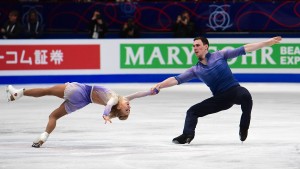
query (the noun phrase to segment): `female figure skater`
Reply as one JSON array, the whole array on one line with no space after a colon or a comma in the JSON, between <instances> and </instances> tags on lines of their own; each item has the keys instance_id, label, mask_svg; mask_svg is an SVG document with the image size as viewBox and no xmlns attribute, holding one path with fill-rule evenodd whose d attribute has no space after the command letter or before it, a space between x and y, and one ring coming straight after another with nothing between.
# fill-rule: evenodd
<instances>
[{"instance_id":1,"label":"female figure skater","mask_svg":"<svg viewBox=\"0 0 300 169\"><path fill-rule=\"evenodd\" d=\"M27 89L23 88L19 89L14 88L12 85L8 85L6 92L7 92L8 96L8 101L13 101L18 99L23 96L40 97L48 95L55 96L64 99L64 102L56 109L50 114L48 122L46 129L33 143L32 147L38 148L44 143L45 143L51 132L55 129L57 120L62 117L84 107L90 103L94 103L106 106L103 113L103 118L105 123L110 122L111 124L111 119L117 117L121 120L126 120L130 113L130 105L129 101L133 99L150 95L155 94L150 91L137 92L130 95L124 97L119 95L113 91L105 87L101 86L92 86L75 82L69 83L61 84L46 88L39 88Z\"/></svg>"}]
</instances>

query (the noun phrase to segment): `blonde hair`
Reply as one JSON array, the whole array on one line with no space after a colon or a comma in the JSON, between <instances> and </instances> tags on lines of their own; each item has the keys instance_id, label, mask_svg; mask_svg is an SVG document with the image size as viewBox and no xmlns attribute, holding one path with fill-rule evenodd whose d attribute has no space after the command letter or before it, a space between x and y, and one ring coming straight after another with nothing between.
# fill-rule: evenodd
<instances>
[{"instance_id":1,"label":"blonde hair","mask_svg":"<svg viewBox=\"0 0 300 169\"><path fill-rule=\"evenodd\" d=\"M109 114L109 118L112 118L110 119L118 117L120 121L121 120L125 120L129 118L127 117L130 115L122 115L122 111L121 110L117 108L120 102L120 99L122 99L122 96L118 96L118 104L114 105L111 109L110 113Z\"/></svg>"}]
</instances>

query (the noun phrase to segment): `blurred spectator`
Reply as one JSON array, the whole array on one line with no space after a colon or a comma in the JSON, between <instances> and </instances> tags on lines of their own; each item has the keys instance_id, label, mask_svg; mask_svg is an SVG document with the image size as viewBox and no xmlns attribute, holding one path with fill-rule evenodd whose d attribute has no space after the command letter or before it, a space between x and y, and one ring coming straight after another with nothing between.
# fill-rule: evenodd
<instances>
[{"instance_id":1,"label":"blurred spectator","mask_svg":"<svg viewBox=\"0 0 300 169\"><path fill-rule=\"evenodd\" d=\"M186 11L185 11L181 13L183 14L177 16L177 19L173 27L174 37L177 38L191 38L195 36L195 24L190 20L190 16L188 12Z\"/></svg>"},{"instance_id":2,"label":"blurred spectator","mask_svg":"<svg viewBox=\"0 0 300 169\"><path fill-rule=\"evenodd\" d=\"M83 3L89 3L94 1L92 0L75 0L72 2Z\"/></svg>"},{"instance_id":3,"label":"blurred spectator","mask_svg":"<svg viewBox=\"0 0 300 169\"><path fill-rule=\"evenodd\" d=\"M14 10L9 13L8 20L3 26L1 29L1 32L3 39L17 39L22 37L23 29L23 28L20 22L19 21L19 12L15 10Z\"/></svg>"},{"instance_id":4,"label":"blurred spectator","mask_svg":"<svg viewBox=\"0 0 300 169\"><path fill-rule=\"evenodd\" d=\"M104 38L105 35L107 31L107 26L100 12L99 11L95 11L93 14L92 18L89 25L90 35L90 37L95 39Z\"/></svg>"},{"instance_id":5,"label":"blurred spectator","mask_svg":"<svg viewBox=\"0 0 300 169\"><path fill-rule=\"evenodd\" d=\"M39 2L39 0L17 0L20 2Z\"/></svg>"},{"instance_id":6,"label":"blurred spectator","mask_svg":"<svg viewBox=\"0 0 300 169\"><path fill-rule=\"evenodd\" d=\"M140 36L139 27L134 23L133 19L129 18L127 22L125 22L121 30L121 38L139 38Z\"/></svg>"},{"instance_id":7,"label":"blurred spectator","mask_svg":"<svg viewBox=\"0 0 300 169\"><path fill-rule=\"evenodd\" d=\"M43 33L44 27L41 22L38 14L36 10L30 10L27 16L24 28L25 28L25 38L36 39L41 37Z\"/></svg>"}]
</instances>

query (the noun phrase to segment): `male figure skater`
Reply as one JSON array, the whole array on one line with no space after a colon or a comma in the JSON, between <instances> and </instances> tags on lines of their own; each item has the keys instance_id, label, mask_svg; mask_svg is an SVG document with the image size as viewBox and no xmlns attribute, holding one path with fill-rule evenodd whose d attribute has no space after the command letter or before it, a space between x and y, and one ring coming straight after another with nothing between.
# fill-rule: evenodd
<instances>
[{"instance_id":1,"label":"male figure skater","mask_svg":"<svg viewBox=\"0 0 300 169\"><path fill-rule=\"evenodd\" d=\"M252 106L252 97L248 90L240 85L233 75L229 66L227 60L262 48L267 46L271 46L280 42L282 38L279 36L260 42L247 44L235 49L230 49L218 51L212 53L208 52L209 42L205 37L198 37L194 38L193 46L194 52L198 59L198 63L177 76L168 78L157 84L151 89L153 94L155 89L160 89L178 85L196 78L205 83L210 89L213 95L213 96L201 102L194 105L187 110L183 132L183 134L173 139L173 143L180 144L190 143L194 138L196 125L198 121L198 117L202 117L209 114L216 113L228 109L234 105L234 104L241 105L242 115L241 114L239 134L241 141L245 141L248 135L248 131L250 123Z\"/></svg>"}]
</instances>

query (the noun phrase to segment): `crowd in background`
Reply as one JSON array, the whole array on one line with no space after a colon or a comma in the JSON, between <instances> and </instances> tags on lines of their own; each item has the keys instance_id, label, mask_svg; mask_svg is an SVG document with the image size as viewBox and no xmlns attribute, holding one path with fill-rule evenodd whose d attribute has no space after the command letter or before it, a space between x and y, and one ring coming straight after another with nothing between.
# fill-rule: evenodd
<instances>
[{"instance_id":1,"label":"crowd in background","mask_svg":"<svg viewBox=\"0 0 300 169\"><path fill-rule=\"evenodd\" d=\"M176 2L246 2L251 1L268 2L275 2L286 1L284 0L177 0L173 1L167 0L131 0L11 0L9 1L22 2L81 2L85 3L96 2L160 2L165 1Z\"/></svg>"},{"instance_id":2,"label":"crowd in background","mask_svg":"<svg viewBox=\"0 0 300 169\"><path fill-rule=\"evenodd\" d=\"M44 25L43 18L48 19L50 18L46 18L53 15L45 16L37 9L33 8L25 12L22 12L15 10L5 13L2 12L0 26L0 39L31 39L44 38L46 34L49 36L54 29L50 30L48 25ZM93 11L89 11L93 14L84 15L83 29L80 27L80 31L85 33L84 38L91 38L96 39L107 38L109 33L113 32L114 34L118 34L116 38L140 38L144 35L145 27L136 17L133 11L127 19L127 16L119 20L111 27L111 22L103 11L97 10ZM170 15L167 25L168 25L167 29L162 26L165 31L171 34L173 38L191 38L196 36L194 35L201 35L207 33L203 29L206 23L198 22L204 20L200 17L195 15L195 13L190 13L183 8L182 11L177 10L175 15ZM59 2L77 2L74 4L81 5L85 5L76 3L89 3L93 4L93 2L154 2L149 0L77 0L59 0ZM214 0L210 1L208 0L178 0L178 2L237 2L256 1L254 0ZM10 2L33 2L31 3L40 2L58 2L58 0L11 0ZM255 0L258 2L278 2L282 0ZM225 17L225 14L218 11L219 15L213 15L216 16ZM151 26L156 24L155 21L150 18L151 22ZM69 26L67 30L69 34L73 33ZM136 4L134 3L123 3L126 4ZM124 7L125 11L129 9ZM181 13L177 16L174 16L178 13ZM66 24L61 27L65 28ZM155 1L159 3L163 1ZM6 18L5 23L3 20ZM58 25L57 23L52 25Z\"/></svg>"},{"instance_id":3,"label":"crowd in background","mask_svg":"<svg viewBox=\"0 0 300 169\"><path fill-rule=\"evenodd\" d=\"M8 16L8 20L3 24L0 31L3 39L15 39L26 38L31 39L40 38L42 35L44 30L44 26L40 23L37 11L33 10L31 10L26 14L26 18L24 23L21 23L19 17L20 19L20 13L16 10L14 10L10 12Z\"/></svg>"},{"instance_id":4,"label":"crowd in background","mask_svg":"<svg viewBox=\"0 0 300 169\"><path fill-rule=\"evenodd\" d=\"M32 9L24 14L26 19L21 22L20 19L20 15L19 11L15 10L9 12L7 21L1 25L1 39L33 39L42 38L45 31L45 27L40 20L39 14L36 10ZM175 38L185 38L194 37L196 31L194 22L191 20L190 15L187 11L183 11L180 15L178 15L172 26L173 36ZM109 28L107 24L102 15L101 11L96 10L91 17L88 25L87 26L87 30L88 38L98 39L105 38L105 35L109 32ZM135 24L133 18L129 18L126 22L124 22L119 32L119 38L140 38L140 30L139 26Z\"/></svg>"}]
</instances>

